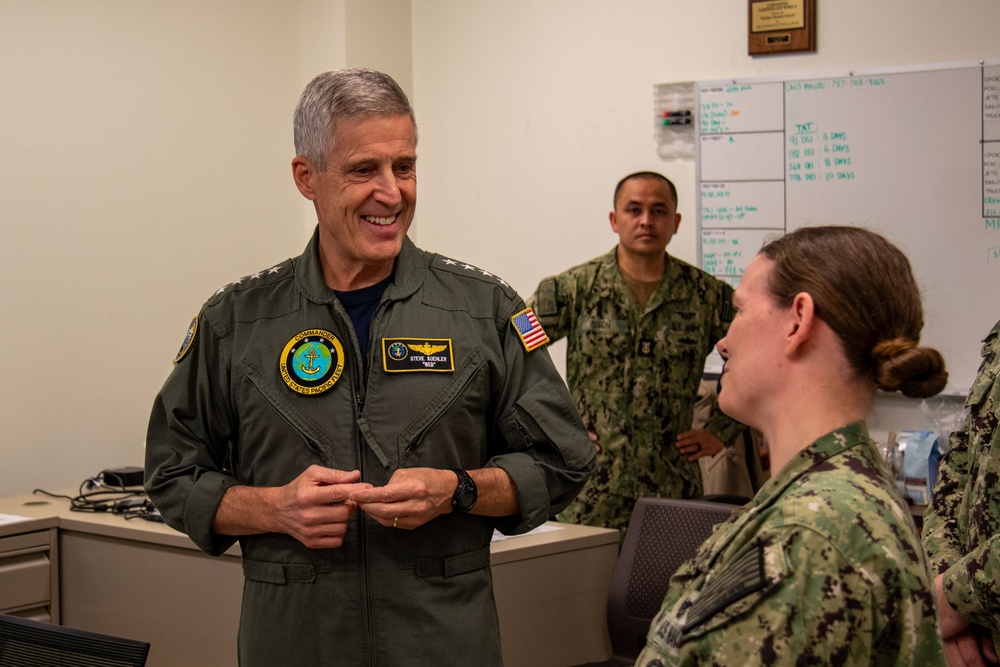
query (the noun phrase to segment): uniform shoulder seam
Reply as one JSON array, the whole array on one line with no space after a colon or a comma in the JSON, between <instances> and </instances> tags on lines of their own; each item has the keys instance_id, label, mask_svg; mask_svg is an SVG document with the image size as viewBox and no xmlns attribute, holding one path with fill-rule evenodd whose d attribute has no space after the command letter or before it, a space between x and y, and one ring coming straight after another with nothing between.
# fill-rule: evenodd
<instances>
[{"instance_id":1,"label":"uniform shoulder seam","mask_svg":"<svg viewBox=\"0 0 1000 667\"><path fill-rule=\"evenodd\" d=\"M472 280L483 284L487 286L500 287L508 298L515 299L517 294L511 285L499 276L469 263L456 260L437 254L432 254L429 268L436 272L446 273L467 280Z\"/></svg>"}]
</instances>

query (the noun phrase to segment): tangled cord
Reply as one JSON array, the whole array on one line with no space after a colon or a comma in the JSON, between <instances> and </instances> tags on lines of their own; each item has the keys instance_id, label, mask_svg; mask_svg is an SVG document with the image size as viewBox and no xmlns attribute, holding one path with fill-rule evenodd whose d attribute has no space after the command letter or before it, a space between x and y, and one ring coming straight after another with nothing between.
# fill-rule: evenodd
<instances>
[{"instance_id":1,"label":"tangled cord","mask_svg":"<svg viewBox=\"0 0 1000 667\"><path fill-rule=\"evenodd\" d=\"M69 500L71 511L96 513L107 512L124 517L127 520L139 518L151 521L162 522L162 517L141 487L125 487L106 484L102 473L86 479L80 485L78 495L74 496L53 493L42 489L34 489L32 493Z\"/></svg>"}]
</instances>

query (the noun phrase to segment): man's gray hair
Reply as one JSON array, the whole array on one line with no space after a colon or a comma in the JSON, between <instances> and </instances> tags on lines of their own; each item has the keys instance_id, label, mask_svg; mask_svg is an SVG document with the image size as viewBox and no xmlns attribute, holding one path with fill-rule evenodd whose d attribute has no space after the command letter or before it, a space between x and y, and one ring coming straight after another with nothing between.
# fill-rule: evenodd
<instances>
[{"instance_id":1,"label":"man's gray hair","mask_svg":"<svg viewBox=\"0 0 1000 667\"><path fill-rule=\"evenodd\" d=\"M408 115L412 122L416 142L416 123L414 113L407 96L393 79L384 73L362 68L349 68L321 73L307 85L300 98L294 114L294 139L296 154L309 160L313 168L321 172L326 170L328 157L333 148L333 124L340 119L368 116Z\"/></svg>"}]
</instances>

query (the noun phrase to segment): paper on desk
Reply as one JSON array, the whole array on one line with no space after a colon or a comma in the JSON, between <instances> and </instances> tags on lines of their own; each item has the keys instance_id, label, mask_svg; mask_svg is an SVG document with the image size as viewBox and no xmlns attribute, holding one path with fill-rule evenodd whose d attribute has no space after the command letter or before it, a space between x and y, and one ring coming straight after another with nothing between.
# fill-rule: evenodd
<instances>
[{"instance_id":1,"label":"paper on desk","mask_svg":"<svg viewBox=\"0 0 1000 667\"><path fill-rule=\"evenodd\" d=\"M503 534L496 530L494 530L492 540L493 542L520 537L526 535L534 535L557 530L560 530L564 527L550 523L545 523L532 530L522 534L508 536Z\"/></svg>"},{"instance_id":2,"label":"paper on desk","mask_svg":"<svg viewBox=\"0 0 1000 667\"><path fill-rule=\"evenodd\" d=\"M0 525L30 520L30 517L26 517L22 516L5 514L0 513Z\"/></svg>"}]
</instances>

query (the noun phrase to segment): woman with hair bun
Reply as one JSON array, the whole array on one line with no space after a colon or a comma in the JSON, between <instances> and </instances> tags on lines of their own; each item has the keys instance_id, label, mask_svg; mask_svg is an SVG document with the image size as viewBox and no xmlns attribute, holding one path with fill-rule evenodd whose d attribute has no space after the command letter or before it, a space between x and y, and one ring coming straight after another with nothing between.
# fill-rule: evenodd
<instances>
[{"instance_id":1,"label":"woman with hair bun","mask_svg":"<svg viewBox=\"0 0 1000 667\"><path fill-rule=\"evenodd\" d=\"M923 319L920 296L907 257L884 237L856 227L801 228L767 244L747 268L733 299L737 312L726 337L717 346L725 361L718 404L726 414L761 431L769 443L773 476L738 514L717 528L693 559L678 569L636 664L641 667L676 665L944 665L927 564L910 514L864 423L877 389L923 398L941 392L947 381L944 360L936 350L918 345Z\"/></svg>"}]
</instances>

